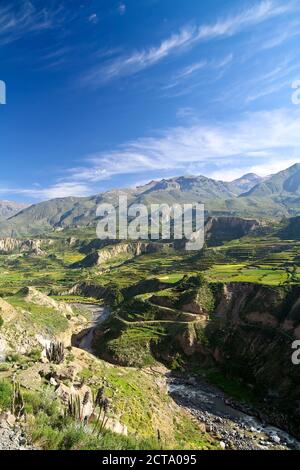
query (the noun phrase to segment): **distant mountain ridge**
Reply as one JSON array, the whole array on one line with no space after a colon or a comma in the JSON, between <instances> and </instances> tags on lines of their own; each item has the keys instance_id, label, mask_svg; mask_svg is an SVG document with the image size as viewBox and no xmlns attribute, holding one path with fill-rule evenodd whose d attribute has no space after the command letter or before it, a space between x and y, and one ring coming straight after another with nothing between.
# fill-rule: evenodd
<instances>
[{"instance_id":1,"label":"distant mountain ridge","mask_svg":"<svg viewBox=\"0 0 300 470\"><path fill-rule=\"evenodd\" d=\"M3 219L7 219L11 217L19 212L23 209L27 207L27 205L22 203L19 203L11 201L4 200L0 200L0 220Z\"/></svg>"},{"instance_id":2,"label":"distant mountain ridge","mask_svg":"<svg viewBox=\"0 0 300 470\"><path fill-rule=\"evenodd\" d=\"M38 235L54 230L72 227L94 226L97 222L96 209L100 203L110 203L117 207L119 195L128 195L128 205L141 203L147 205L164 203L168 204L179 203L205 203L206 214L210 216L230 216L268 218L294 217L300 214L300 164L296 164L291 167L267 178L262 178L254 174L248 174L231 182L218 181L201 175L197 176L184 176L154 181L134 189L113 190L90 197L77 197L59 198L33 205L24 209L1 223L0 235L14 237L28 235Z\"/></svg>"}]
</instances>

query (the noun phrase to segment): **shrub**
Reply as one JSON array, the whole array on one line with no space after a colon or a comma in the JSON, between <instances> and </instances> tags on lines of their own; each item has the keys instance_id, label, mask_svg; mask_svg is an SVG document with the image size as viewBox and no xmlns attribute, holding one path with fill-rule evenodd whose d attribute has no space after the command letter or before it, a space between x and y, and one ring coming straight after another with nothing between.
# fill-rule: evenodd
<instances>
[{"instance_id":1,"label":"shrub","mask_svg":"<svg viewBox=\"0 0 300 470\"><path fill-rule=\"evenodd\" d=\"M41 354L41 348L37 348L39 347L32 349L28 354L28 358L32 360L34 362L38 362L40 360Z\"/></svg>"},{"instance_id":2,"label":"shrub","mask_svg":"<svg viewBox=\"0 0 300 470\"><path fill-rule=\"evenodd\" d=\"M12 402L13 389L11 384L9 381L5 380L1 380L0 383L0 408L6 410L11 408Z\"/></svg>"}]
</instances>

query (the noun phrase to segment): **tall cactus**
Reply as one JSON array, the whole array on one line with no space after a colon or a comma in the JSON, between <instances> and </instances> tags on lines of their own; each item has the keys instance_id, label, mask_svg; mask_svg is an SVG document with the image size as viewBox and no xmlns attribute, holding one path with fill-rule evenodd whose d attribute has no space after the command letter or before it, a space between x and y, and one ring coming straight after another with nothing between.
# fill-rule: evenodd
<instances>
[{"instance_id":1,"label":"tall cactus","mask_svg":"<svg viewBox=\"0 0 300 470\"><path fill-rule=\"evenodd\" d=\"M18 419L22 418L21 417L26 415L25 411L25 407L23 397L21 391L19 382L16 382L15 378L14 377L13 384L13 388L12 409L12 414Z\"/></svg>"},{"instance_id":2,"label":"tall cactus","mask_svg":"<svg viewBox=\"0 0 300 470\"><path fill-rule=\"evenodd\" d=\"M71 395L69 398L67 407L66 414L71 417L76 421L81 422L82 418L81 408L81 404L79 395Z\"/></svg>"},{"instance_id":3,"label":"tall cactus","mask_svg":"<svg viewBox=\"0 0 300 470\"><path fill-rule=\"evenodd\" d=\"M103 433L106 427L108 420L108 416L107 416L109 409L109 401L104 395L105 390L104 387L100 387L97 392L96 396L94 400L94 413L97 407L99 408L98 415L95 421L93 430L94 434L97 430L97 432L98 437Z\"/></svg>"},{"instance_id":4,"label":"tall cactus","mask_svg":"<svg viewBox=\"0 0 300 470\"><path fill-rule=\"evenodd\" d=\"M60 364L64 361L65 355L64 349L64 345L62 342L58 342L52 341L46 348L46 356L49 362L56 364Z\"/></svg>"}]
</instances>

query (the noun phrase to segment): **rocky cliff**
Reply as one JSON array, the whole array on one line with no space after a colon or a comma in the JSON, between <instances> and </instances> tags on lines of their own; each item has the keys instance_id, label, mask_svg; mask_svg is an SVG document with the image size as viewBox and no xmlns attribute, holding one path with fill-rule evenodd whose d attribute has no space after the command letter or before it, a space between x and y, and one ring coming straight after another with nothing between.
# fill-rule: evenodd
<instances>
[{"instance_id":1,"label":"rocky cliff","mask_svg":"<svg viewBox=\"0 0 300 470\"><path fill-rule=\"evenodd\" d=\"M293 351L292 345L295 340L300 338L300 286L270 287L247 283L231 283L226 285L214 286L215 304L215 311L205 329L206 352L213 357L215 362L225 371L249 384L259 396L264 397L274 411L273 420L279 425L284 426L291 432L300 436L300 365L293 365L292 358ZM203 339L195 338L193 353L203 344ZM278 408L283 412L278 414Z\"/></svg>"},{"instance_id":2,"label":"rocky cliff","mask_svg":"<svg viewBox=\"0 0 300 470\"><path fill-rule=\"evenodd\" d=\"M117 243L97 251L93 252L87 256L81 261L72 265L73 268L86 268L96 266L101 266L102 264L119 257L127 256L131 258L142 255L142 254L153 253L160 251L163 251L164 247L165 246L149 242L139 242L121 243Z\"/></svg>"},{"instance_id":3,"label":"rocky cliff","mask_svg":"<svg viewBox=\"0 0 300 470\"><path fill-rule=\"evenodd\" d=\"M204 295L203 301L207 303L209 289L214 299L214 305L206 321L190 323L184 326L174 335L169 335L152 348L156 357L170 365L179 353L187 368L194 366L203 368L216 366L231 377L241 381L251 388L264 405L264 409L273 423L300 437L300 365L293 364L292 357L294 350L292 346L295 340L300 340L300 286L286 286L272 287L247 283L229 283L227 284L208 284L205 289L199 288L197 298L191 298L201 306L201 291ZM169 299L169 306L173 305L173 298Z\"/></svg>"},{"instance_id":4,"label":"rocky cliff","mask_svg":"<svg viewBox=\"0 0 300 470\"><path fill-rule=\"evenodd\" d=\"M205 227L206 239L210 244L217 244L221 242L227 241L240 238L250 233L259 228L261 224L258 220L254 219L248 219L236 217L208 217Z\"/></svg>"},{"instance_id":5,"label":"rocky cliff","mask_svg":"<svg viewBox=\"0 0 300 470\"><path fill-rule=\"evenodd\" d=\"M152 356L171 367L179 363L181 368L192 369L217 367L230 377L239 380L252 389L259 399L268 406L268 414L276 425L283 427L291 433L300 436L300 366L292 364L293 342L300 339L300 286L267 286L250 283L209 283L200 279L198 284L191 277L182 280L174 287L161 287L164 291L163 296L153 295L147 301L139 300L141 306L131 302L132 297L141 292L158 292L159 286L150 286L146 289L126 289L123 294L126 300L118 310L118 316L110 320L103 330L99 328L99 356L130 367L145 356L146 365ZM140 343L136 343L134 331L139 328ZM187 319L185 312L191 312Z\"/></svg>"},{"instance_id":6,"label":"rocky cliff","mask_svg":"<svg viewBox=\"0 0 300 470\"><path fill-rule=\"evenodd\" d=\"M28 252L34 254L39 255L43 253L41 248L42 240L32 240L28 239L26 240L7 237L8 238L0 238L0 254L10 254L15 252L24 253Z\"/></svg>"}]
</instances>

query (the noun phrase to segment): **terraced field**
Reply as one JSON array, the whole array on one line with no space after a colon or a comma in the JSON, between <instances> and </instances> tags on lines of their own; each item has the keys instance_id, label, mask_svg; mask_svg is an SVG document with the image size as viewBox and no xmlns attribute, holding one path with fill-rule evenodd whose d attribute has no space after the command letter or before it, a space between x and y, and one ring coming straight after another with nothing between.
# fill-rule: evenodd
<instances>
[{"instance_id":1,"label":"terraced field","mask_svg":"<svg viewBox=\"0 0 300 470\"><path fill-rule=\"evenodd\" d=\"M82 280L98 283L104 285L114 284L121 288L134 284L146 278L157 277L163 282L176 283L185 275L200 272L204 272L208 279L212 281L254 282L271 285L279 285L291 282L300 282L300 241L282 240L274 236L262 237L248 236L241 239L225 243L217 247L207 247L204 252L193 254L182 251L171 250L163 255L158 253L142 255L133 259L122 258L107 260L104 265L87 268L75 269L71 266L85 257L85 253L81 252L80 243L86 243L84 238L75 246L67 246L59 239L55 239L51 245L46 247L43 254L39 256L24 254L0 255L0 294L13 293L25 286L29 285L58 294L66 294L71 287Z\"/></svg>"},{"instance_id":2,"label":"terraced field","mask_svg":"<svg viewBox=\"0 0 300 470\"><path fill-rule=\"evenodd\" d=\"M239 239L207 246L200 252L188 252L170 247L166 250L135 256L119 255L103 256L104 262L86 267L76 267L87 256L100 253L108 247L101 246L90 231L85 232L73 230L71 239L59 233L53 238L42 240L40 253L14 253L0 256L0 297L16 310L24 329L31 325L31 341L34 342L36 332L58 336L68 337L70 328L82 322L80 333L85 330L90 319L85 316L83 307L79 312L73 304L96 303L103 302L111 306L111 317L93 331L92 344L93 353L100 359L90 359L94 369L92 377L84 355L82 376L92 387L95 377L102 380L103 366L118 383L117 395L122 391L127 401L134 400L134 406L141 422L139 433L139 438L155 436L157 424L148 425L156 414L155 409L144 413L141 408L142 400L138 403L137 394L150 395L144 388L148 383L141 383L141 389L130 390L137 385L131 383L130 367L140 379L145 370L150 370L162 363L170 370L190 372L194 374L214 367L211 357L205 352L231 333L222 327L211 337L208 330L218 323L218 297L225 289L222 283L231 283L238 289L245 289L245 296L252 287L240 283L253 283L255 294L270 296L267 308L280 290L282 296L300 282L300 241L282 240L275 232L265 235L254 233ZM64 316L50 305L40 305L20 296L19 291L28 286L36 288L52 300L59 301L63 300L73 305L73 314ZM189 448L198 445L209 447L214 444L204 434L202 444L197 442L198 431L188 418L180 415L177 427L184 426L184 434L191 425L191 435L184 444ZM282 341L292 341L292 337L280 338L284 334L267 324L262 326L253 325L256 332L271 336L276 335ZM131 421L132 408L127 414L122 407L123 421L132 432L136 432L136 422ZM243 338L251 334L252 319L244 324L247 334L241 333ZM68 355L68 361L77 365L78 357L74 352ZM183 440L181 436L172 438L176 445ZM127 374L123 381L118 377L124 370ZM126 407L122 395L121 406L116 399L116 406ZM10 337L15 337L14 324L12 323ZM267 317L266 321L277 322L276 317ZM113 245L106 251L114 253ZM170 425L165 434L173 432ZM255 320L256 304L252 311ZM35 349L29 354L37 355ZM151 430L150 434L145 433L147 428Z\"/></svg>"}]
</instances>

